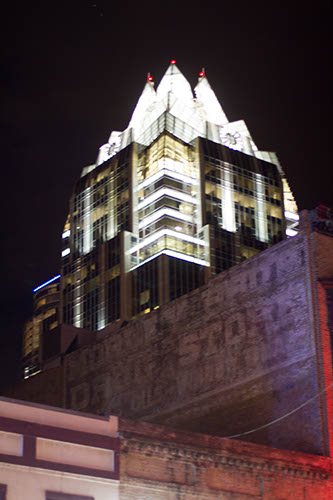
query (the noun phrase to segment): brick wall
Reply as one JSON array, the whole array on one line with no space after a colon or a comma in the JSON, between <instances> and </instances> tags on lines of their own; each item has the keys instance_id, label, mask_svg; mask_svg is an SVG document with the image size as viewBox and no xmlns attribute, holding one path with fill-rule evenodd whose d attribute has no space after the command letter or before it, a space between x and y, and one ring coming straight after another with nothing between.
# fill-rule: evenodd
<instances>
[{"instance_id":1,"label":"brick wall","mask_svg":"<svg viewBox=\"0 0 333 500\"><path fill-rule=\"evenodd\" d=\"M68 355L65 360L66 406L74 409L103 413L118 413L124 416L190 430L226 436L243 433L279 418L316 395L323 376L317 368L320 351L316 330L316 299L314 293L314 282L317 273L307 231L303 230L296 238L286 240L216 277L207 285L162 307L158 310L125 325L114 325L101 332L99 342ZM273 425L240 438L278 447L320 454L327 453L327 431L320 402L317 398L297 412ZM325 236L324 245L332 250L333 239Z\"/></svg>"},{"instance_id":2,"label":"brick wall","mask_svg":"<svg viewBox=\"0 0 333 500\"><path fill-rule=\"evenodd\" d=\"M170 429L155 425L133 422L120 419L121 454L120 459L120 500L127 500L177 500L181 499L192 500L196 499L251 500L258 498L265 500L330 500L333 496L333 486L331 474L331 460L327 458L286 451L204 435L170 431Z\"/></svg>"}]
</instances>

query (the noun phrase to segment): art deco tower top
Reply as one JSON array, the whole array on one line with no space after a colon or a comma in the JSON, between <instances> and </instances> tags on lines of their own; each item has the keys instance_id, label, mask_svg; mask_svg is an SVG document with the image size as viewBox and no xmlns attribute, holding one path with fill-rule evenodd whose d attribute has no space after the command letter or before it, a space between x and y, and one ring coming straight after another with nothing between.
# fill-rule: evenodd
<instances>
[{"instance_id":1,"label":"art deco tower top","mask_svg":"<svg viewBox=\"0 0 333 500\"><path fill-rule=\"evenodd\" d=\"M229 122L216 96L209 83L204 70L199 73L199 79L193 93L190 85L176 65L176 61L172 60L156 90L151 76L149 76L131 118L128 126L124 132L112 132L108 143L101 147L100 153L97 161L98 165L127 145L130 130L131 139L140 142L146 139L145 132L163 113L168 113L187 125L187 131L183 133L181 139L190 140L198 136L206 137L230 147L253 155L257 149L244 121ZM261 151L257 157L264 156ZM271 157L264 159L272 161ZM189 126L193 131L188 130Z\"/></svg>"},{"instance_id":2,"label":"art deco tower top","mask_svg":"<svg viewBox=\"0 0 333 500\"><path fill-rule=\"evenodd\" d=\"M96 164L84 168L70 203L70 211L63 234L63 265L61 282L62 298L62 321L80 327L99 330L116 319L130 319L141 313L149 311L205 283L212 276L252 256L289 235L295 234L298 219L297 209L276 154L258 150L244 121L229 121L208 81L204 69L200 73L194 92L173 59L156 89L150 73L125 131L112 131L108 142L100 148Z\"/></svg>"}]
</instances>

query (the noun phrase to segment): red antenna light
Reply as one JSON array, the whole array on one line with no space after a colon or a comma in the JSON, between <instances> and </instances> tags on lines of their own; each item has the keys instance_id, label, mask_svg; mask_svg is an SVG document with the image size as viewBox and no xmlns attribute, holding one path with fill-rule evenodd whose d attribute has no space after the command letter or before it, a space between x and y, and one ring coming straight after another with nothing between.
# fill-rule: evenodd
<instances>
[{"instance_id":1,"label":"red antenna light","mask_svg":"<svg viewBox=\"0 0 333 500\"><path fill-rule=\"evenodd\" d=\"M205 75L205 68L202 68L202 71L199 73L199 77L204 77Z\"/></svg>"},{"instance_id":2,"label":"red antenna light","mask_svg":"<svg viewBox=\"0 0 333 500\"><path fill-rule=\"evenodd\" d=\"M170 64L176 64L176 60L172 60L171 59Z\"/></svg>"},{"instance_id":3,"label":"red antenna light","mask_svg":"<svg viewBox=\"0 0 333 500\"><path fill-rule=\"evenodd\" d=\"M147 81L153 81L153 78L150 74L149 72L147 75Z\"/></svg>"}]
</instances>

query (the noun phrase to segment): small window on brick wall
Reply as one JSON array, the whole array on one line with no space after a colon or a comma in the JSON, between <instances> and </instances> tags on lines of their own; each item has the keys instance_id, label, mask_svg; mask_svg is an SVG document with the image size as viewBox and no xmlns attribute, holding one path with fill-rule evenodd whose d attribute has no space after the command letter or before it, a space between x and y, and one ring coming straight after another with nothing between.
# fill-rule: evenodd
<instances>
[{"instance_id":1,"label":"small window on brick wall","mask_svg":"<svg viewBox=\"0 0 333 500\"><path fill-rule=\"evenodd\" d=\"M50 491L46 491L46 493L45 500L94 500L94 498L95 497L72 494Z\"/></svg>"},{"instance_id":2,"label":"small window on brick wall","mask_svg":"<svg viewBox=\"0 0 333 500\"><path fill-rule=\"evenodd\" d=\"M3 484L0 484L0 500L6 500L7 485Z\"/></svg>"}]
</instances>

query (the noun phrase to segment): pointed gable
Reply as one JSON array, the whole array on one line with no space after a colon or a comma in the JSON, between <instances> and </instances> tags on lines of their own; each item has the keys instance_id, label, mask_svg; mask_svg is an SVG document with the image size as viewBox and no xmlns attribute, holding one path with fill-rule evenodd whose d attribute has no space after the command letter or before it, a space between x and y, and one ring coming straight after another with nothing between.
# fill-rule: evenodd
<instances>
[{"instance_id":1,"label":"pointed gable","mask_svg":"<svg viewBox=\"0 0 333 500\"><path fill-rule=\"evenodd\" d=\"M219 125L224 125L228 123L228 120L219 102L206 77L203 76L195 88L195 94L206 116L206 121Z\"/></svg>"},{"instance_id":2,"label":"pointed gable","mask_svg":"<svg viewBox=\"0 0 333 500\"><path fill-rule=\"evenodd\" d=\"M175 64L171 63L168 68L161 81L157 89L156 93L159 100L165 100L170 93L175 97L183 101L193 101L193 94L189 83L180 71Z\"/></svg>"},{"instance_id":3,"label":"pointed gable","mask_svg":"<svg viewBox=\"0 0 333 500\"><path fill-rule=\"evenodd\" d=\"M145 135L149 129L164 113L181 121L176 126L176 122L172 125L174 134L177 127L178 132L187 139L206 134L207 121L211 124L211 128L215 127L213 135L215 141L220 142L221 138L218 127L231 125L228 120L206 77L203 72L195 89L196 99L189 83L173 61L172 61L155 91L151 77L146 83L132 115L131 119L122 139L121 143L123 148L128 142L128 137L141 143L146 143L153 139L150 132Z\"/></svg>"},{"instance_id":4,"label":"pointed gable","mask_svg":"<svg viewBox=\"0 0 333 500\"><path fill-rule=\"evenodd\" d=\"M148 108L154 104L156 100L156 93L154 89L153 83L147 81L147 82L139 99L133 113L129 124L129 128L137 129L141 121L143 121L145 113L147 112Z\"/></svg>"}]
</instances>

